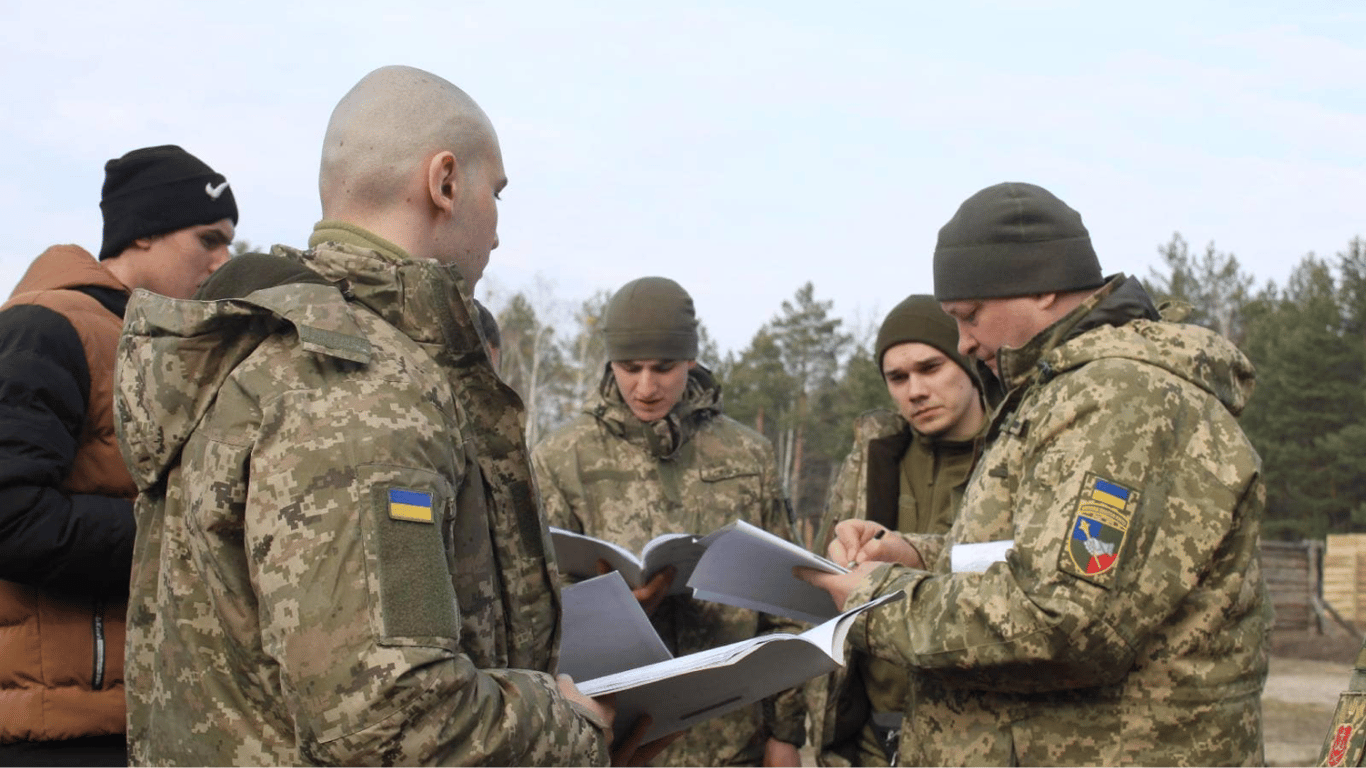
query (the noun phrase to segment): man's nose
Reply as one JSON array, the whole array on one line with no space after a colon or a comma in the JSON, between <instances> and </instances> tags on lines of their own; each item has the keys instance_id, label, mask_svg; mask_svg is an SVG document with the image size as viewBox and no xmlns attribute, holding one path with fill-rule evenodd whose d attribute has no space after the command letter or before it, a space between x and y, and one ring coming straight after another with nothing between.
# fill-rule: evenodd
<instances>
[{"instance_id":1,"label":"man's nose","mask_svg":"<svg viewBox=\"0 0 1366 768\"><path fill-rule=\"evenodd\" d=\"M908 397L913 401L919 400L924 398L928 395L928 390L925 385L924 377L917 375L911 375L908 380Z\"/></svg>"},{"instance_id":2,"label":"man's nose","mask_svg":"<svg viewBox=\"0 0 1366 768\"><path fill-rule=\"evenodd\" d=\"M967 333L963 330L961 323L959 326L959 335L957 347L959 354L966 358L972 358L978 345L976 341Z\"/></svg>"},{"instance_id":3,"label":"man's nose","mask_svg":"<svg viewBox=\"0 0 1366 768\"><path fill-rule=\"evenodd\" d=\"M231 253L227 245L218 248L213 252L210 264L211 273L228 262L231 257Z\"/></svg>"}]
</instances>

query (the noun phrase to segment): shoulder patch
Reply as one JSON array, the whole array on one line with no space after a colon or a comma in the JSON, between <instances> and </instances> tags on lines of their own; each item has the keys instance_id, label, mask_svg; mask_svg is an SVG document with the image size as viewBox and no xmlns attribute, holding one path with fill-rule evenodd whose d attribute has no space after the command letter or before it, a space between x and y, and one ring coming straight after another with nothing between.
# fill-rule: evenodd
<instances>
[{"instance_id":1,"label":"shoulder patch","mask_svg":"<svg viewBox=\"0 0 1366 768\"><path fill-rule=\"evenodd\" d=\"M1318 765L1332 766L1360 765L1366 745L1366 740L1363 736L1366 724L1366 694L1349 690L1341 694L1328 732L1319 756Z\"/></svg>"},{"instance_id":2,"label":"shoulder patch","mask_svg":"<svg viewBox=\"0 0 1366 768\"><path fill-rule=\"evenodd\" d=\"M1139 496L1138 491L1088 472L1078 498L1059 560L1059 569L1107 588L1113 580L1137 505Z\"/></svg>"},{"instance_id":3,"label":"shoulder patch","mask_svg":"<svg viewBox=\"0 0 1366 768\"><path fill-rule=\"evenodd\" d=\"M433 524L432 494L396 488L391 488L388 492L388 511L391 519Z\"/></svg>"}]
</instances>

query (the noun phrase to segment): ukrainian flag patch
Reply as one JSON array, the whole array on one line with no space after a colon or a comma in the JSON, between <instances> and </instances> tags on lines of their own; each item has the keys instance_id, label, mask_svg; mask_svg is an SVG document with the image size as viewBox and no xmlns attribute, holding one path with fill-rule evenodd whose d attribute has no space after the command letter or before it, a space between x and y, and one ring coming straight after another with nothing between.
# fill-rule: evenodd
<instances>
[{"instance_id":1,"label":"ukrainian flag patch","mask_svg":"<svg viewBox=\"0 0 1366 768\"><path fill-rule=\"evenodd\" d=\"M427 523L434 523L432 494L402 489L393 488L388 491L388 509L390 518L398 520Z\"/></svg>"},{"instance_id":2,"label":"ukrainian flag patch","mask_svg":"<svg viewBox=\"0 0 1366 768\"><path fill-rule=\"evenodd\" d=\"M1138 501L1137 491L1089 472L1083 483L1063 546L1059 564L1061 570L1101 585L1107 585L1112 581L1121 557Z\"/></svg>"}]
</instances>

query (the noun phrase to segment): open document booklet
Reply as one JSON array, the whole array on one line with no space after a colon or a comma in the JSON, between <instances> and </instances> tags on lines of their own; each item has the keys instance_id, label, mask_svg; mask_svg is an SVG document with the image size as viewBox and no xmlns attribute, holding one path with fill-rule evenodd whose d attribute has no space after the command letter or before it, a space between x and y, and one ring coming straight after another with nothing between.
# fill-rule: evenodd
<instances>
[{"instance_id":1,"label":"open document booklet","mask_svg":"<svg viewBox=\"0 0 1366 768\"><path fill-rule=\"evenodd\" d=\"M574 678L584 695L616 694L617 723L633 723L641 714L651 714L653 721L646 742L753 703L844 665L846 636L858 613L905 597L902 591L887 595L844 612L797 636L779 632L672 659L619 573L612 573L568 587L563 590L564 623L559 671Z\"/></svg>"},{"instance_id":2,"label":"open document booklet","mask_svg":"<svg viewBox=\"0 0 1366 768\"><path fill-rule=\"evenodd\" d=\"M597 560L604 560L612 570L621 573L627 584L634 588L644 586L650 576L669 565L675 565L678 570L668 594L679 594L688 592L687 582L704 550L698 543L699 536L682 533L665 534L650 540L638 555L609 541L550 526L551 538L560 572L579 579L591 578L599 575Z\"/></svg>"},{"instance_id":3,"label":"open document booklet","mask_svg":"<svg viewBox=\"0 0 1366 768\"><path fill-rule=\"evenodd\" d=\"M694 598L745 608L812 623L828 620L838 613L828 593L793 576L790 570L797 565L833 573L845 573L846 569L745 521L735 521L703 537L686 534L669 534L654 538L638 557L611 542L551 527L550 532L560 572L582 579L598 576L597 560L605 560L633 589L641 586L658 570L672 563L679 568L669 594L693 592Z\"/></svg>"}]
</instances>

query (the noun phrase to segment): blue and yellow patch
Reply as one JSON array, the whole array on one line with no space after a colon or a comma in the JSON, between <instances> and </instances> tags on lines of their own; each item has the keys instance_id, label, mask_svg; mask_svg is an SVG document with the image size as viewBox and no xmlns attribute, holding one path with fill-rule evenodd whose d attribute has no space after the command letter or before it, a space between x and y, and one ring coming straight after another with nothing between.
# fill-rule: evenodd
<instances>
[{"instance_id":1,"label":"blue and yellow patch","mask_svg":"<svg viewBox=\"0 0 1366 768\"><path fill-rule=\"evenodd\" d=\"M1061 570L1102 585L1108 585L1117 569L1139 496L1135 490L1088 472L1084 482L1061 554L1059 565Z\"/></svg>"},{"instance_id":2,"label":"blue and yellow patch","mask_svg":"<svg viewBox=\"0 0 1366 768\"><path fill-rule=\"evenodd\" d=\"M434 523L432 494L428 493L395 488L388 491L388 507L389 515L392 519L428 523Z\"/></svg>"}]
</instances>

